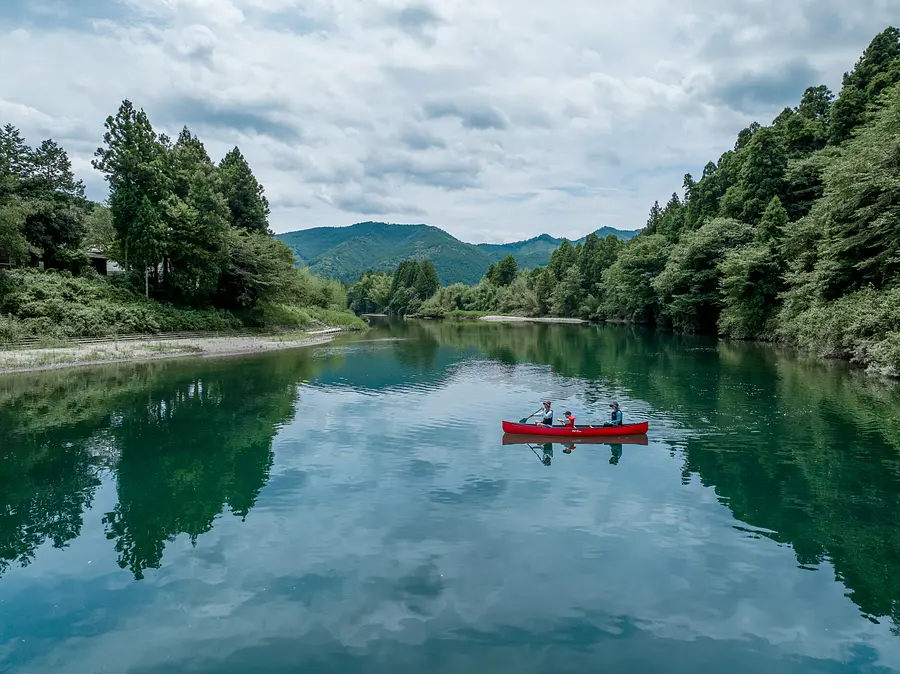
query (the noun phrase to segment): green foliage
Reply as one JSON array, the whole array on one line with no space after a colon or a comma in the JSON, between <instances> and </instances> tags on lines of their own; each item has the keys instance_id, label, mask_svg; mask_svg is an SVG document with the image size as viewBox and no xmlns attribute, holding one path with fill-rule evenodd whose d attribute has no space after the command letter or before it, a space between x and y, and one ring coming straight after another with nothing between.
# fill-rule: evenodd
<instances>
[{"instance_id":1,"label":"green foliage","mask_svg":"<svg viewBox=\"0 0 900 674\"><path fill-rule=\"evenodd\" d=\"M428 259L421 261L412 259L400 261L392 277L385 304L379 309L395 314L404 315L417 313L424 302L440 289L440 283L435 268ZM372 283L379 279L372 278L370 273L351 288L348 295L356 302L357 309L364 306L371 309L376 300L371 294ZM362 298L367 298L372 302L363 302Z\"/></svg>"},{"instance_id":2,"label":"green foliage","mask_svg":"<svg viewBox=\"0 0 900 674\"><path fill-rule=\"evenodd\" d=\"M419 310L418 315L431 318L440 318L457 311L463 310L470 301L471 291L470 287L464 284L458 283L441 288L423 303Z\"/></svg>"},{"instance_id":3,"label":"green foliage","mask_svg":"<svg viewBox=\"0 0 900 674\"><path fill-rule=\"evenodd\" d=\"M748 144L746 151L746 158L742 166L740 186L742 207L740 217L743 222L754 224L758 223L766 207L773 197L784 195L785 181L784 177L788 162L787 154L781 135L776 127L766 127L758 130Z\"/></svg>"},{"instance_id":4,"label":"green foliage","mask_svg":"<svg viewBox=\"0 0 900 674\"><path fill-rule=\"evenodd\" d=\"M287 298L296 300L302 307L315 307L323 309L333 307L343 309L347 308L347 294L342 283L331 279L326 279L310 274L306 269L295 269L292 274L293 278L293 288Z\"/></svg>"},{"instance_id":5,"label":"green foliage","mask_svg":"<svg viewBox=\"0 0 900 674\"><path fill-rule=\"evenodd\" d=\"M74 277L66 273L46 272L30 269L19 269L0 273L0 314L8 314L6 332L15 332L16 336L47 337L95 337L118 334L147 333L170 331L232 330L241 327L240 320L221 310L186 310L148 300L105 279L94 279Z\"/></svg>"},{"instance_id":6,"label":"green foliage","mask_svg":"<svg viewBox=\"0 0 900 674\"><path fill-rule=\"evenodd\" d=\"M575 264L578 254L574 247L569 241L564 239L557 250L553 252L548 263L547 268L554 277L556 281L560 281L568 269Z\"/></svg>"},{"instance_id":7,"label":"green foliage","mask_svg":"<svg viewBox=\"0 0 900 674\"><path fill-rule=\"evenodd\" d=\"M264 189L254 176L250 167L238 148L234 147L222 160L219 165L223 192L234 226L250 232L268 232L268 217L270 210L268 201L264 195Z\"/></svg>"},{"instance_id":8,"label":"green foliage","mask_svg":"<svg viewBox=\"0 0 900 674\"><path fill-rule=\"evenodd\" d=\"M166 231L166 254L163 260L162 290L168 296L182 303L195 304L207 303L214 298L224 266L232 261L228 252L238 238L232 231L228 206L221 190L221 179L200 141L184 128L175 145L169 153L173 176L173 191L162 204Z\"/></svg>"},{"instance_id":9,"label":"green foliage","mask_svg":"<svg viewBox=\"0 0 900 674\"><path fill-rule=\"evenodd\" d=\"M93 204L85 219L85 235L82 245L87 249L96 249L113 257L118 257L118 252L116 248L116 233L113 225L112 214L108 207L98 204Z\"/></svg>"},{"instance_id":10,"label":"green foliage","mask_svg":"<svg viewBox=\"0 0 900 674\"><path fill-rule=\"evenodd\" d=\"M324 326L354 329L362 329L367 326L360 318L345 309L334 306L300 306L295 304L260 302L251 310L239 314L245 326L256 328L267 329L293 330Z\"/></svg>"},{"instance_id":11,"label":"green foliage","mask_svg":"<svg viewBox=\"0 0 900 674\"><path fill-rule=\"evenodd\" d=\"M674 192L663 209L656 229L659 233L671 240L677 240L677 239L685 225L685 214L683 205L678 195Z\"/></svg>"},{"instance_id":12,"label":"green foliage","mask_svg":"<svg viewBox=\"0 0 900 674\"><path fill-rule=\"evenodd\" d=\"M833 144L839 144L851 138L853 131L865 123L869 105L887 88L900 81L900 30L894 27L889 27L874 38L854 67L853 71L844 74L842 92L831 108L831 118L830 139Z\"/></svg>"},{"instance_id":13,"label":"green foliage","mask_svg":"<svg viewBox=\"0 0 900 674\"><path fill-rule=\"evenodd\" d=\"M554 254L548 267L532 270L518 270L515 258L509 256L489 268L488 274L476 285L452 284L442 289L432 279L430 294L421 282L423 271L428 269L428 261L405 260L400 263L390 279L390 286L383 304L374 298L372 288L378 276L372 272L365 274L348 292L351 308L359 313L384 310L393 313L437 318L467 312L490 312L528 316L549 314L570 317L576 316L595 317L599 315L601 302L596 288L604 271L614 262L623 244L611 235L602 240L590 234L584 242L573 246L566 240ZM558 270L562 278L557 280L553 268Z\"/></svg>"},{"instance_id":14,"label":"green foliage","mask_svg":"<svg viewBox=\"0 0 900 674\"><path fill-rule=\"evenodd\" d=\"M110 195L109 200L115 231L123 249L125 266L133 265L143 269L160 262L163 253L165 229L162 223L161 205L169 193L169 173L165 147L158 139L144 110L136 110L130 101L124 100L115 117L109 116L105 123L104 148L98 148L95 154L94 167L103 173L109 185Z\"/></svg>"},{"instance_id":15,"label":"green foliage","mask_svg":"<svg viewBox=\"0 0 900 674\"><path fill-rule=\"evenodd\" d=\"M66 336L166 330L241 325L233 315L208 309L239 311L252 325L266 324L265 311L253 312L257 305L291 305L297 314L290 325L314 324L317 320L300 310L305 308L353 323L346 311L346 294L340 283L318 279L296 269L291 249L272 237L267 225L268 207L262 189L237 147L215 166L201 141L184 127L175 142L155 133L146 114L126 100L107 120L103 146L96 151L93 165L104 174L110 189L108 205L92 204L85 199L83 182L75 179L66 152L50 138L31 151L18 130L7 124L0 132L0 263L28 264L85 275L84 286L71 286L64 292L85 306L66 306L50 289L59 286L58 276L47 276L46 288L29 276L21 276L17 297L0 296L0 302L8 305L17 329L32 335L43 325L46 333ZM124 264L127 273L115 282L97 286L86 252L95 249ZM21 288L32 288L49 295L46 299L20 302ZM81 296L90 289L103 300L93 305ZM436 286L426 270L420 285L426 291ZM134 290L147 296L138 306L129 307L136 297ZM152 297L165 303L147 302Z\"/></svg>"},{"instance_id":16,"label":"green foliage","mask_svg":"<svg viewBox=\"0 0 900 674\"><path fill-rule=\"evenodd\" d=\"M253 233L233 232L224 271L219 278L217 304L231 309L248 308L263 300L274 301L284 301L291 295L293 282L296 277L291 251L282 243L265 234Z\"/></svg>"},{"instance_id":17,"label":"green foliage","mask_svg":"<svg viewBox=\"0 0 900 674\"><path fill-rule=\"evenodd\" d=\"M59 194L78 199L83 199L85 189L82 180L76 180L71 169L71 163L65 150L51 139L47 139L31 154L30 169L30 176L31 188L38 192Z\"/></svg>"},{"instance_id":18,"label":"green foliage","mask_svg":"<svg viewBox=\"0 0 900 674\"><path fill-rule=\"evenodd\" d=\"M550 310L552 293L556 282L554 275L548 268L544 267L535 270L527 276L528 286L533 291L536 304L536 315L544 315L548 314Z\"/></svg>"},{"instance_id":19,"label":"green foliage","mask_svg":"<svg viewBox=\"0 0 900 674\"><path fill-rule=\"evenodd\" d=\"M496 309L503 314L527 316L536 316L540 314L536 292L531 285L529 275L520 273L511 284L502 288L499 293L496 302Z\"/></svg>"},{"instance_id":20,"label":"green foliage","mask_svg":"<svg viewBox=\"0 0 900 674\"><path fill-rule=\"evenodd\" d=\"M672 250L663 270L652 282L652 286L659 296L663 315L669 319L674 327L690 331L707 332L714 330L722 307L722 301L719 289L721 274L719 267L729 250L747 243L752 239L753 231L749 225L732 219L718 218L708 222L697 230L687 233Z\"/></svg>"},{"instance_id":21,"label":"green foliage","mask_svg":"<svg viewBox=\"0 0 900 674\"><path fill-rule=\"evenodd\" d=\"M900 272L900 161L900 88L899 84L886 93L872 122L860 129L857 135L842 147L840 154L824 172L824 193L810 214L823 233L814 280L824 298L831 299L871 284L878 288L890 284Z\"/></svg>"},{"instance_id":22,"label":"green foliage","mask_svg":"<svg viewBox=\"0 0 900 674\"><path fill-rule=\"evenodd\" d=\"M775 334L771 321L777 308L777 298L783 288L782 269L774 246L758 241L728 251L719 266L723 306L718 322L718 332L738 338L771 338Z\"/></svg>"},{"instance_id":23,"label":"green foliage","mask_svg":"<svg viewBox=\"0 0 900 674\"><path fill-rule=\"evenodd\" d=\"M781 202L778 196L773 196L766 208L759 223L754 232L754 238L761 243L767 243L780 240L783 235L784 229L788 222L788 215Z\"/></svg>"},{"instance_id":24,"label":"green foliage","mask_svg":"<svg viewBox=\"0 0 900 674\"><path fill-rule=\"evenodd\" d=\"M0 204L0 262L11 260L20 264L26 261L30 256L32 248L24 234L24 227L26 219L24 211L18 203L13 201L5 204Z\"/></svg>"},{"instance_id":25,"label":"green foliage","mask_svg":"<svg viewBox=\"0 0 900 674\"><path fill-rule=\"evenodd\" d=\"M603 273L604 313L609 318L652 324L656 321L661 312L660 301L652 282L662 271L668 259L670 245L663 235L659 234L637 236L618 256L615 263Z\"/></svg>"},{"instance_id":26,"label":"green foliage","mask_svg":"<svg viewBox=\"0 0 900 674\"><path fill-rule=\"evenodd\" d=\"M34 150L30 149L18 130L7 124L0 132L0 259L20 265L41 260L45 267L78 271L88 264L80 249L86 230L85 221L90 208L84 197L84 184L79 180L75 180L67 153L52 139L45 140Z\"/></svg>"},{"instance_id":27,"label":"green foliage","mask_svg":"<svg viewBox=\"0 0 900 674\"><path fill-rule=\"evenodd\" d=\"M357 314L372 313L379 313L388 305L392 284L392 275L382 272L368 271L362 275L358 282L352 285L347 292L348 306L350 310Z\"/></svg>"},{"instance_id":28,"label":"green foliage","mask_svg":"<svg viewBox=\"0 0 900 674\"><path fill-rule=\"evenodd\" d=\"M423 300L428 298L436 292L441 285L436 271L434 266L429 259L425 259L419 263L413 283L417 297Z\"/></svg>"},{"instance_id":29,"label":"green foliage","mask_svg":"<svg viewBox=\"0 0 900 674\"><path fill-rule=\"evenodd\" d=\"M570 317L578 315L582 297L582 277L577 265L573 264L562 273L562 277L556 285L551 296L551 313L556 316Z\"/></svg>"},{"instance_id":30,"label":"green foliage","mask_svg":"<svg viewBox=\"0 0 900 674\"><path fill-rule=\"evenodd\" d=\"M0 174L9 174L21 180L27 179L30 175L32 170L32 154L19 130L9 123L0 128Z\"/></svg>"},{"instance_id":31,"label":"green foliage","mask_svg":"<svg viewBox=\"0 0 900 674\"><path fill-rule=\"evenodd\" d=\"M346 299L339 283L308 276L295 279L291 302L261 302L246 311L235 313L219 309L186 309L148 299L106 278L76 277L66 273L40 271L33 269L16 269L11 271L0 271L0 341L11 341L25 337L99 337L108 335L181 331L229 331L245 328L302 328L323 324L335 326L362 327L362 322L345 309ZM300 295L309 303L301 306ZM292 274L302 273L290 268Z\"/></svg>"},{"instance_id":32,"label":"green foliage","mask_svg":"<svg viewBox=\"0 0 900 674\"><path fill-rule=\"evenodd\" d=\"M579 256L578 267L582 282L582 290L588 294L598 292L598 288L602 281L602 277L605 270L612 266L625 246L626 243L611 235L602 240L593 233L586 237L583 248Z\"/></svg>"},{"instance_id":33,"label":"green foliage","mask_svg":"<svg viewBox=\"0 0 900 674\"><path fill-rule=\"evenodd\" d=\"M849 294L830 302L819 300L794 315L785 312L780 329L781 335L790 341L826 357L846 358L868 366L870 370L891 376L900 376L900 286L878 290L868 287Z\"/></svg>"},{"instance_id":34,"label":"green foliage","mask_svg":"<svg viewBox=\"0 0 900 674\"><path fill-rule=\"evenodd\" d=\"M794 221L808 214L816 200L820 198L824 191L823 179L824 171L837 155L838 151L834 148L828 147L805 156L801 156L790 160L785 175L786 186L783 204L788 212L789 221Z\"/></svg>"},{"instance_id":35,"label":"green foliage","mask_svg":"<svg viewBox=\"0 0 900 674\"><path fill-rule=\"evenodd\" d=\"M486 275L487 280L497 286L509 286L514 280L518 271L518 263L511 253L500 261L497 265L491 264Z\"/></svg>"}]
</instances>

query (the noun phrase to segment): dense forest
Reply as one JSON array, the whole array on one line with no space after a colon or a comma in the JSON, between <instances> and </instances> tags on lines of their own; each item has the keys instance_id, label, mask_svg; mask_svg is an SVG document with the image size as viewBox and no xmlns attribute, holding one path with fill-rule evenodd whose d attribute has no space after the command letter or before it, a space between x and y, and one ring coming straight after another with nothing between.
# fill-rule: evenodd
<instances>
[{"instance_id":1,"label":"dense forest","mask_svg":"<svg viewBox=\"0 0 900 674\"><path fill-rule=\"evenodd\" d=\"M106 119L106 133L92 165L104 174L109 186L107 205L86 200L83 181L75 179L67 152L50 138L33 149L12 124L0 130L0 264L9 268L0 272L0 340L33 335L74 336L187 329L218 329L271 325L303 326L319 320L356 323L347 310L344 288L337 282L320 279L295 268L292 250L274 237L268 227L269 206L264 191L238 148L233 149L216 165L201 142L186 126L175 140L155 132L145 112L124 101L115 115ZM90 263L89 254L99 253L119 263L125 272L106 277L98 274Z\"/></svg>"},{"instance_id":2,"label":"dense forest","mask_svg":"<svg viewBox=\"0 0 900 674\"><path fill-rule=\"evenodd\" d=\"M654 203L642 233L624 243L613 237L589 237L581 244L561 243L545 268L518 271L512 257L496 264L476 286L449 285L428 298L411 296L404 313L440 317L456 311L485 311L631 321L671 329L749 339L773 340L808 348L824 356L848 358L885 374L900 375L900 83L900 30L892 26L876 36L850 72L846 72L837 98L825 85L807 87L796 107L784 109L767 127L755 122L739 133L733 148L705 166L699 180L685 174L682 194L673 193L664 206ZM375 296L368 289L392 288L390 279L367 273L350 292L351 302L362 296L395 309L398 304L392 294Z\"/></svg>"}]
</instances>

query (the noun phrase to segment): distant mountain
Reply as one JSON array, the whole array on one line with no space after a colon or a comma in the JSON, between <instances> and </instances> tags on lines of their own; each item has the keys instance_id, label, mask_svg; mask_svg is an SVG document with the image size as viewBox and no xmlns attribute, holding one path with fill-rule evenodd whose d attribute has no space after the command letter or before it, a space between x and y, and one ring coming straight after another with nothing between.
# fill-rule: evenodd
<instances>
[{"instance_id":1,"label":"distant mountain","mask_svg":"<svg viewBox=\"0 0 900 674\"><path fill-rule=\"evenodd\" d=\"M553 237L548 234L541 235L527 240L504 244L476 244L477 247L487 252L492 258L492 263L512 253L521 267L530 268L546 265L553 251L562 243L563 239ZM628 240L637 234L639 230L629 231L619 230L608 226L595 231L598 237L603 238L611 234L623 240ZM583 243L586 236L571 243Z\"/></svg>"},{"instance_id":2,"label":"distant mountain","mask_svg":"<svg viewBox=\"0 0 900 674\"><path fill-rule=\"evenodd\" d=\"M490 265L512 253L522 268L529 268L546 265L552 253L563 241L545 234L525 241L502 244L473 244L462 242L439 228L422 224L405 225L374 222L365 222L343 227L320 227L275 235L293 249L300 263L319 275L339 279L349 283L357 280L362 273L369 269L392 271L401 260L413 257L418 259L429 258L434 264L442 283L447 284L457 282L475 284L482 278ZM638 231L623 231L603 226L596 234L603 237L611 233L623 239L632 238Z\"/></svg>"}]
</instances>

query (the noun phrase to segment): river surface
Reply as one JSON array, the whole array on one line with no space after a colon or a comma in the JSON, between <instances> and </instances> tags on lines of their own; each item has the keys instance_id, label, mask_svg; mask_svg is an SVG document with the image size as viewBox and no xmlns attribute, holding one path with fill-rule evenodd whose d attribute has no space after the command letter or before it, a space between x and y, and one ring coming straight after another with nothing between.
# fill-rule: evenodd
<instances>
[{"instance_id":1,"label":"river surface","mask_svg":"<svg viewBox=\"0 0 900 674\"><path fill-rule=\"evenodd\" d=\"M0 670L10 674L111 673L144 674L220 673L437 674L615 672L717 673L900 672L900 391L842 366L818 363L763 346L666 335L619 327L424 322L380 327L327 345L233 359L166 361L0 377ZM626 421L649 420L648 436L613 444L504 444L500 419L519 419L538 408L543 397L551 397L557 417L570 408L582 423L607 416L609 400L621 401Z\"/></svg>"}]
</instances>

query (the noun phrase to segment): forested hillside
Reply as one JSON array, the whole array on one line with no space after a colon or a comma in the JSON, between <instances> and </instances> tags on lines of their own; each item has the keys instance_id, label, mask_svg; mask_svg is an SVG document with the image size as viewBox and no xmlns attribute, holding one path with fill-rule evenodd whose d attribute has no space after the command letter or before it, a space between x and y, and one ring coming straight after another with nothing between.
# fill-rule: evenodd
<instances>
[{"instance_id":1,"label":"forested hillside","mask_svg":"<svg viewBox=\"0 0 900 674\"><path fill-rule=\"evenodd\" d=\"M561 243L546 268L484 278L478 285L444 287L415 310L435 317L459 309L626 320L679 330L782 342L807 348L823 356L852 359L884 374L900 376L900 33L892 26L876 36L850 72L845 73L838 97L823 85L809 86L799 97L798 104L779 113L769 125L753 123L739 133L733 147L705 165L699 180L685 174L681 194L673 193L664 206L654 203L645 228L628 242L591 236L582 244Z\"/></svg>"},{"instance_id":2,"label":"forested hillside","mask_svg":"<svg viewBox=\"0 0 900 674\"><path fill-rule=\"evenodd\" d=\"M525 241L503 244L471 244L463 242L437 227L425 225L404 225L375 222L364 222L345 227L320 227L281 234L276 236L293 249L298 260L316 274L350 283L356 281L364 271L392 271L404 259L430 260L444 283L477 283L484 275L490 264L497 262L510 253L515 255L520 266L526 268L546 265L552 253L563 241L545 234ZM625 240L635 235L637 231L623 231L605 227L598 231L602 235L613 234Z\"/></svg>"},{"instance_id":3,"label":"forested hillside","mask_svg":"<svg viewBox=\"0 0 900 674\"><path fill-rule=\"evenodd\" d=\"M108 117L102 147L98 148L93 166L104 174L110 190L107 206L86 200L83 183L74 177L66 151L49 138L32 149L16 128L7 124L0 133L0 262L6 269L0 271L0 341L25 336L92 336L130 332L215 329L270 325L302 326L320 320L359 324L346 309L346 295L339 283L316 278L294 267L291 250L273 237L268 227L269 208L263 190L237 147L215 164L199 139L185 127L175 140L154 131L146 114L125 100L115 116ZM116 278L99 276L89 263L89 252L98 250L125 268Z\"/></svg>"}]
</instances>

